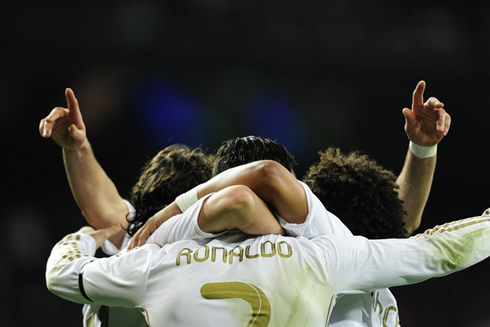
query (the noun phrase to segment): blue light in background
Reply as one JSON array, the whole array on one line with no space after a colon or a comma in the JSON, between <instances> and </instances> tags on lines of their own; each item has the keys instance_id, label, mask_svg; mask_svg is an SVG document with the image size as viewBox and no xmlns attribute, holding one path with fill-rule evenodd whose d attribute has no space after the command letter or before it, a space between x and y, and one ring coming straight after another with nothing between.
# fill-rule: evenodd
<instances>
[{"instance_id":1,"label":"blue light in background","mask_svg":"<svg viewBox=\"0 0 490 327\"><path fill-rule=\"evenodd\" d=\"M304 150L305 141L304 134L304 130L300 119L296 115L293 107L290 101L283 95L277 92L272 92L268 93L262 93L253 97L248 104L246 104L244 112L245 118L253 135L269 138L278 142L286 146L290 152L297 156L301 154Z\"/></svg>"},{"instance_id":2,"label":"blue light in background","mask_svg":"<svg viewBox=\"0 0 490 327\"><path fill-rule=\"evenodd\" d=\"M192 147L199 146L202 138L205 121L205 109L197 100L183 90L164 81L160 81L149 86L145 87L137 98L136 103L140 106L139 110L144 126L144 131L147 135L151 143L158 147L163 147L169 144L178 143L182 143Z\"/></svg>"}]
</instances>

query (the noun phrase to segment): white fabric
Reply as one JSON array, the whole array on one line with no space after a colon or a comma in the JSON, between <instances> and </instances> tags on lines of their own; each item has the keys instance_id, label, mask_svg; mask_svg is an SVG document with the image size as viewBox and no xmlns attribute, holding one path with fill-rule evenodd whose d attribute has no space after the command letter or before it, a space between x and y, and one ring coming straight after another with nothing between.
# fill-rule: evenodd
<instances>
[{"instance_id":1,"label":"white fabric","mask_svg":"<svg viewBox=\"0 0 490 327\"><path fill-rule=\"evenodd\" d=\"M104 307L98 304L91 303L89 304L85 304L82 309L83 321L83 327L115 327L117 326L144 327L148 326L140 309L135 308L131 309L112 307ZM103 253L110 256L115 255L126 249L129 244L131 237L126 233L124 237L120 249L109 240L107 240L102 244L101 249ZM132 204L128 201L124 199L124 201L128 209L129 217L134 217L136 211ZM103 325L101 320L105 320L105 324Z\"/></svg>"},{"instance_id":2,"label":"white fabric","mask_svg":"<svg viewBox=\"0 0 490 327\"><path fill-rule=\"evenodd\" d=\"M182 240L204 240L224 234L226 232L218 233L208 233L201 230L198 224L198 218L202 202L213 194L208 194L195 203L185 211L185 214L180 214L170 218L159 227L148 239L145 243L150 243L157 239L160 244L164 244L171 243Z\"/></svg>"},{"instance_id":3,"label":"white fabric","mask_svg":"<svg viewBox=\"0 0 490 327\"><path fill-rule=\"evenodd\" d=\"M140 309L127 309L110 307L101 309L101 305L90 303L83 306L82 311L84 327L102 327L102 320L106 320L107 324L103 327L117 327L121 326L134 327L148 326ZM197 221L200 206L196 205L189 209L187 215L178 215L171 218L162 225L147 241L152 242L157 235L164 244L184 239L205 239L217 236L224 233L215 234L203 232L199 227ZM113 243L108 240L104 242L102 248L105 254L111 255L115 255L126 249L131 239L126 233L121 248L117 248ZM125 200L127 206L131 216L135 215L135 209L129 202ZM101 317L101 311L105 316ZM203 200L207 197L206 195Z\"/></svg>"},{"instance_id":4,"label":"white fabric","mask_svg":"<svg viewBox=\"0 0 490 327\"><path fill-rule=\"evenodd\" d=\"M386 289L382 289L373 292L360 294L357 291L352 294L340 294L333 309L329 326L334 327L362 327L366 326L381 327L393 327L400 326L399 321L397 302L390 290ZM307 238L311 238L322 235L353 235L350 231L337 216L327 210L318 198L305 183L300 182L304 188L308 204L308 214L303 224L291 224L279 217L281 225L289 235L296 236L303 236Z\"/></svg>"},{"instance_id":5,"label":"white fabric","mask_svg":"<svg viewBox=\"0 0 490 327\"><path fill-rule=\"evenodd\" d=\"M119 248L113 244L113 243L108 240L107 240L102 244L101 249L105 254L110 255L114 255L118 253L123 249L124 249L128 246L131 239L129 235L126 233L123 239L121 247ZM135 209L129 201L125 200L124 201L128 209L129 217L134 217L135 213Z\"/></svg>"},{"instance_id":6,"label":"white fabric","mask_svg":"<svg viewBox=\"0 0 490 327\"><path fill-rule=\"evenodd\" d=\"M303 188L307 199L308 213L304 223L300 224L289 223L279 216L279 222L288 235L295 236L302 236L307 238L311 238L322 235L352 235L351 231L347 228L339 218L325 208L322 203L305 183L299 181Z\"/></svg>"},{"instance_id":7,"label":"white fabric","mask_svg":"<svg viewBox=\"0 0 490 327\"><path fill-rule=\"evenodd\" d=\"M388 289L362 294L341 294L337 300L337 304L334 306L329 326L339 327L385 326L392 327L399 326L398 311L396 300ZM290 236L303 236L307 238L323 235L353 235L337 216L327 210L306 184L300 182L304 189L308 207L308 214L303 224L292 224L279 217L280 224ZM180 240L204 240L220 235L203 232L198 225L198 217L200 205L195 204L188 210L186 215L177 215L166 222L149 238L148 243L158 239L161 244L171 243ZM92 309L84 308L84 321L93 315ZM113 254L119 253L120 249L113 246ZM130 238L125 238L123 249L129 242ZM112 243L106 241L106 251ZM112 317L112 309L110 309Z\"/></svg>"},{"instance_id":8,"label":"white fabric","mask_svg":"<svg viewBox=\"0 0 490 327\"><path fill-rule=\"evenodd\" d=\"M67 300L81 303L89 303L79 288L79 274L82 274L82 285L89 299L103 305L142 309L150 326L243 326L255 318L255 326L324 326L336 293L371 292L379 289L416 283L432 277L443 276L468 267L490 256L490 216L480 216L446 224L407 239L370 240L357 236L319 236L311 240L273 235L250 238L240 242L228 242L225 234L203 245L195 241L181 241L163 246L154 243L108 258L94 260L95 244L93 237L83 234L69 234L54 247L47 264L46 279L49 290Z\"/></svg>"}]
</instances>

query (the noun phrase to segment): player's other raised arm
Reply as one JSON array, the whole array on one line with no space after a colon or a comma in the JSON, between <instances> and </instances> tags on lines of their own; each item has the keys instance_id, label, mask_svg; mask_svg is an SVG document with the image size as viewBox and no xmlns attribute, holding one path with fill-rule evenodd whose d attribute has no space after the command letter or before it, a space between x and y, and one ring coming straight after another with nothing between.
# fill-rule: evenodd
<instances>
[{"instance_id":1,"label":"player's other raised arm","mask_svg":"<svg viewBox=\"0 0 490 327\"><path fill-rule=\"evenodd\" d=\"M126 216L129 210L111 179L107 175L96 159L86 134L86 130L78 102L73 91L67 87L65 94L68 108L55 107L48 116L41 120L39 130L42 137L51 138L62 148L63 158L67 178L75 200L89 224L97 229L111 226L115 224L127 225ZM116 246L121 243L125 233L121 227L121 232L110 239Z\"/></svg>"},{"instance_id":2,"label":"player's other raised arm","mask_svg":"<svg viewBox=\"0 0 490 327\"><path fill-rule=\"evenodd\" d=\"M398 177L397 182L399 186L399 198L404 201L404 206L407 213L405 228L410 235L420 226L421 219L431 188L436 165L437 153L436 155L437 145L447 134L449 130L451 122L451 118L444 108L444 104L434 97L430 97L425 103L423 97L426 86L425 81L420 81L417 85L413 93L412 102L412 108L404 108L403 113L405 120L405 131L410 141L410 145L401 172Z\"/></svg>"}]
</instances>

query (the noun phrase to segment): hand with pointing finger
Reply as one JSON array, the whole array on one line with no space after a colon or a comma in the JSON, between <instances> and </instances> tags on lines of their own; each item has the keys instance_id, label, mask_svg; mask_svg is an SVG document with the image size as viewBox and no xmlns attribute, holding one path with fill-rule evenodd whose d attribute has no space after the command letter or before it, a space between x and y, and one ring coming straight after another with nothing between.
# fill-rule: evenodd
<instances>
[{"instance_id":1,"label":"hand with pointing finger","mask_svg":"<svg viewBox=\"0 0 490 327\"><path fill-rule=\"evenodd\" d=\"M444 108L444 104L434 97L430 97L425 103L423 97L426 85L425 81L420 81L417 85L413 93L412 108L404 108L402 112L405 117L405 131L410 141L418 145L425 146L437 145L448 132L451 124L451 118Z\"/></svg>"},{"instance_id":2,"label":"hand with pointing finger","mask_svg":"<svg viewBox=\"0 0 490 327\"><path fill-rule=\"evenodd\" d=\"M68 108L60 107L55 107L46 118L41 119L39 127L39 131L42 137L47 138L51 138L61 147L68 150L79 150L85 146L88 142L86 135L86 130L77 100L73 91L68 87L65 92Z\"/></svg>"}]
</instances>

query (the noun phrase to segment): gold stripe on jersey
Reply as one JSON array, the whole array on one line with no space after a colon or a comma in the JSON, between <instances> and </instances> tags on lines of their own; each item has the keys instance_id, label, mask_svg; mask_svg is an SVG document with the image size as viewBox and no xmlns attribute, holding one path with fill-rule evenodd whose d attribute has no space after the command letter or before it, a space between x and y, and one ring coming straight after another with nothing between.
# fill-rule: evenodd
<instances>
[{"instance_id":1,"label":"gold stripe on jersey","mask_svg":"<svg viewBox=\"0 0 490 327\"><path fill-rule=\"evenodd\" d=\"M223 247L205 245L194 250L187 248L183 248L176 257L176 266L179 266L184 263L190 264L193 262L203 262L208 261L215 262L220 261L223 263L227 263L232 264L237 261L241 262L246 259L255 259L261 257L265 258L277 256L285 258L289 258L294 254L291 246L287 241L282 241L275 243L271 241L264 241L266 242L261 242L259 250L256 251L249 245L245 247L237 246L229 250Z\"/></svg>"},{"instance_id":2,"label":"gold stripe on jersey","mask_svg":"<svg viewBox=\"0 0 490 327\"><path fill-rule=\"evenodd\" d=\"M441 225L436 226L432 229L427 230L421 234L416 235L418 236L425 235L433 235L436 233L441 233L454 231L459 229L486 222L490 222L490 218L485 216L484 217L472 218L468 218L448 223Z\"/></svg>"},{"instance_id":3,"label":"gold stripe on jersey","mask_svg":"<svg viewBox=\"0 0 490 327\"><path fill-rule=\"evenodd\" d=\"M144 316L147 326L150 327L151 327L150 316L148 311L146 307L142 307L140 308L144 311L140 313Z\"/></svg>"},{"instance_id":4,"label":"gold stripe on jersey","mask_svg":"<svg viewBox=\"0 0 490 327\"><path fill-rule=\"evenodd\" d=\"M81 235L79 234L70 234L55 245L59 248L61 248L65 247L64 253L61 258L71 261L75 260L75 258L79 258L83 257L81 252L78 248L78 243L81 239ZM84 257L88 257L87 253L86 255L85 253Z\"/></svg>"},{"instance_id":5,"label":"gold stripe on jersey","mask_svg":"<svg viewBox=\"0 0 490 327\"><path fill-rule=\"evenodd\" d=\"M96 325L95 326L95 321L96 317L95 314L91 314L88 318L87 320L86 318L86 327L95 327Z\"/></svg>"}]
</instances>

